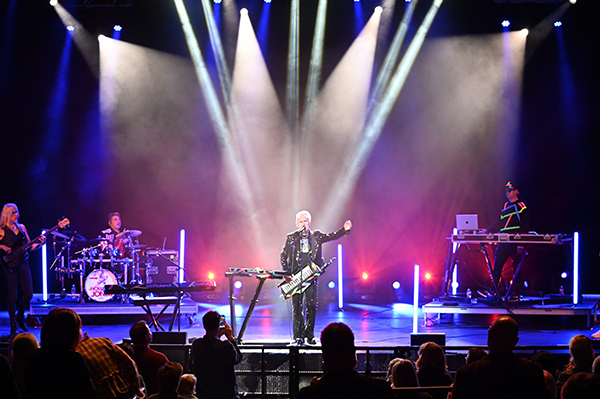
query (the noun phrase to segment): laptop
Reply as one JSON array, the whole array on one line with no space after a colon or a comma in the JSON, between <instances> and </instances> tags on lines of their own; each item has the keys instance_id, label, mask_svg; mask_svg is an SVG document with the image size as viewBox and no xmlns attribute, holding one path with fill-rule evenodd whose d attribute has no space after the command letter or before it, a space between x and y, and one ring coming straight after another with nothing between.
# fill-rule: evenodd
<instances>
[{"instance_id":1,"label":"laptop","mask_svg":"<svg viewBox=\"0 0 600 399\"><path fill-rule=\"evenodd\" d=\"M458 231L478 231L478 214L456 214L456 226Z\"/></svg>"}]
</instances>

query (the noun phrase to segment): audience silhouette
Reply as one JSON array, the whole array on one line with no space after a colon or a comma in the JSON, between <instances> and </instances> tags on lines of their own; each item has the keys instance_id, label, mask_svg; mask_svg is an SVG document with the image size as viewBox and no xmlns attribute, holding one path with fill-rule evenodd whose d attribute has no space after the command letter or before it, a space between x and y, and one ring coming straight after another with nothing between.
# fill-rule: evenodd
<instances>
[{"instance_id":1,"label":"audience silhouette","mask_svg":"<svg viewBox=\"0 0 600 399\"><path fill-rule=\"evenodd\" d=\"M479 360L460 368L456 373L452 393L452 399L476 398L497 399L521 399L550 398L550 393L546 385L542 368L539 364L520 358L512 352L519 340L518 335L519 329L517 324L510 316L499 316L488 331L488 344L489 354Z\"/></svg>"},{"instance_id":2,"label":"audience silhouette","mask_svg":"<svg viewBox=\"0 0 600 399\"><path fill-rule=\"evenodd\" d=\"M309 386L302 388L296 399L319 398L344 398L348 399L379 398L393 398L392 389L386 381L372 378L368 375L360 374L354 370L357 364L356 351L354 344L354 334L348 326L342 323L331 323L322 331L320 336L325 373L321 378L314 377Z\"/></svg>"},{"instance_id":3,"label":"audience silhouette","mask_svg":"<svg viewBox=\"0 0 600 399\"><path fill-rule=\"evenodd\" d=\"M130 337L133 343L135 356L134 360L137 366L139 372L143 377L146 387L146 395L149 396L159 392L161 388L160 381L158 377L158 371L160 367L169 361L166 355L160 352L153 350L149 346L152 341L152 333L145 321L139 321L132 326L130 330Z\"/></svg>"}]
</instances>

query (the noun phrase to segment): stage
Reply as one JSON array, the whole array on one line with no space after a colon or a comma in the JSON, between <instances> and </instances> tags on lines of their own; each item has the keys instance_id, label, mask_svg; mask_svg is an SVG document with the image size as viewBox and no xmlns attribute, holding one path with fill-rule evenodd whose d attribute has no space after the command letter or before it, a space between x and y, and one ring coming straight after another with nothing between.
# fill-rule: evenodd
<instances>
[{"instance_id":1,"label":"stage","mask_svg":"<svg viewBox=\"0 0 600 399\"><path fill-rule=\"evenodd\" d=\"M511 314L521 326L519 346L566 346L572 336L579 334L590 335L592 331L591 326L596 320L600 295L584 295L582 303L578 305L539 305L510 309L487 306L481 304L449 306L436 302L426 303L419 309L417 333L444 333L447 347L486 346L488 328L498 314ZM322 301L319 306L315 331L320 331L330 322L344 322L353 329L357 346L374 347L410 346L410 334L413 330L413 306L402 303L390 304L346 303L343 310L339 310L336 303ZM62 299L57 295L45 303L41 300L41 296L36 294L31 304L31 315L29 320L32 326L40 323L45 315L55 306L72 308L83 317L83 331L92 336L107 337L116 342L126 339L131 325L140 319L151 320L142 308L129 303L122 303L117 299L103 303L78 303L77 298L68 296ZM258 303L243 335L242 345L280 345L289 343L292 339L291 302L280 300ZM188 297L182 299L180 325L176 320L173 331L186 331L189 339L204 335L200 317L208 310L213 309L224 315L229 320L230 309L226 299L210 302L195 302ZM240 331L249 304L236 302L236 337ZM7 313L3 310L0 314L0 335L9 334L9 323ZM160 322L167 331L174 307L170 305L160 318ZM162 305L152 305L152 311L155 315L162 309ZM39 339L40 326L29 328Z\"/></svg>"}]
</instances>

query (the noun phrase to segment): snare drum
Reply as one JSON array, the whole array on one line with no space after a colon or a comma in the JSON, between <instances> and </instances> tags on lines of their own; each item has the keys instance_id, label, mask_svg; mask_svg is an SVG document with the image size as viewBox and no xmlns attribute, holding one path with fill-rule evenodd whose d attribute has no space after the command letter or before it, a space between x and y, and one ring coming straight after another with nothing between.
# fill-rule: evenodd
<instances>
[{"instance_id":1,"label":"snare drum","mask_svg":"<svg viewBox=\"0 0 600 399\"><path fill-rule=\"evenodd\" d=\"M114 295L104 294L104 285L116 285L117 281L114 274L110 271L105 269L97 269L90 273L87 277L85 281L85 290L89 298L95 301L100 302L105 302L111 299Z\"/></svg>"}]
</instances>

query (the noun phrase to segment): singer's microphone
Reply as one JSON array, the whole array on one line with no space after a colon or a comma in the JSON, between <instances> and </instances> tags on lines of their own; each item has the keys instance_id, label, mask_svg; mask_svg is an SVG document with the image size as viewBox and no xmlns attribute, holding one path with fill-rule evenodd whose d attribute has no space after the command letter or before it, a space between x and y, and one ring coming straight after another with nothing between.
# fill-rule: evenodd
<instances>
[{"instance_id":1,"label":"singer's microphone","mask_svg":"<svg viewBox=\"0 0 600 399\"><path fill-rule=\"evenodd\" d=\"M297 230L299 233L303 233L306 229L306 226L303 226L301 229Z\"/></svg>"}]
</instances>

